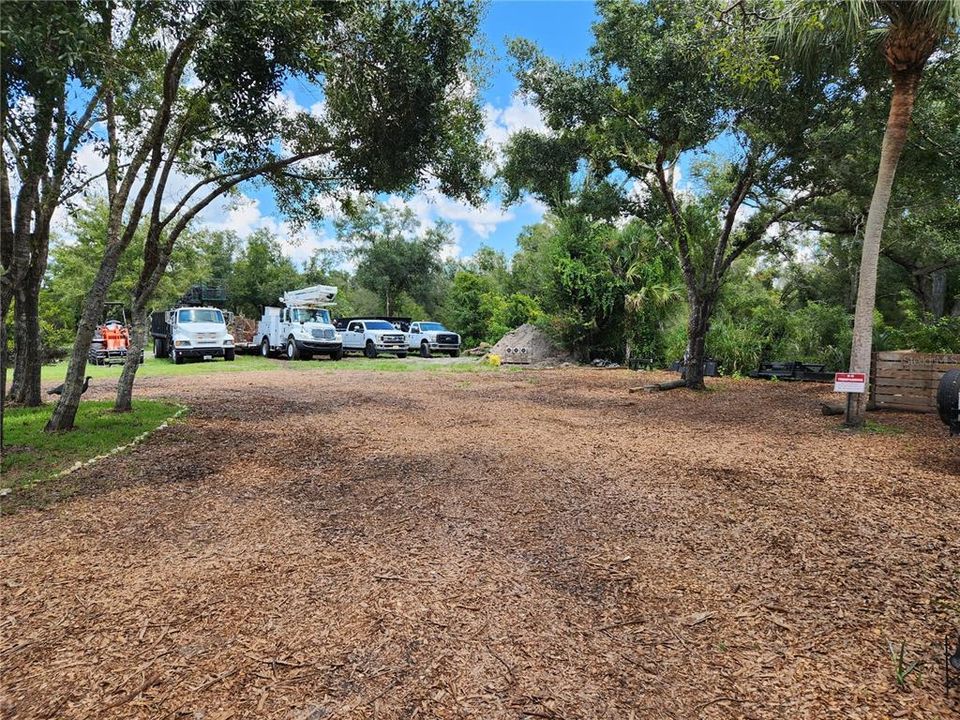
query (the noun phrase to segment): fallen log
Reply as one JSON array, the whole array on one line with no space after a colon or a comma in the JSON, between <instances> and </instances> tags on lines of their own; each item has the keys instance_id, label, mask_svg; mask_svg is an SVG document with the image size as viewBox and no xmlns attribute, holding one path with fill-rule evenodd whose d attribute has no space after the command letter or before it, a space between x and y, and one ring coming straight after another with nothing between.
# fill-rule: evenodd
<instances>
[{"instance_id":1,"label":"fallen log","mask_svg":"<svg viewBox=\"0 0 960 720\"><path fill-rule=\"evenodd\" d=\"M662 383L632 387L628 389L628 393L645 392L656 392L665 391L673 389L681 388L686 386L686 380L679 380Z\"/></svg>"}]
</instances>

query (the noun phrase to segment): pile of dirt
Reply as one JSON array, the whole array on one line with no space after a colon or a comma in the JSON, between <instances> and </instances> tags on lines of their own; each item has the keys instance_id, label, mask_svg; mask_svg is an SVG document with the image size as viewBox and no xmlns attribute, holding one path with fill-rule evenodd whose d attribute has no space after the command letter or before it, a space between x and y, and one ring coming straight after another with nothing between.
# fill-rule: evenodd
<instances>
[{"instance_id":1,"label":"pile of dirt","mask_svg":"<svg viewBox=\"0 0 960 720\"><path fill-rule=\"evenodd\" d=\"M571 362L575 360L571 354L556 345L545 331L529 323L526 323L509 332L491 348L490 352L499 355L505 359L511 354L525 349L531 363L535 364Z\"/></svg>"}]
</instances>

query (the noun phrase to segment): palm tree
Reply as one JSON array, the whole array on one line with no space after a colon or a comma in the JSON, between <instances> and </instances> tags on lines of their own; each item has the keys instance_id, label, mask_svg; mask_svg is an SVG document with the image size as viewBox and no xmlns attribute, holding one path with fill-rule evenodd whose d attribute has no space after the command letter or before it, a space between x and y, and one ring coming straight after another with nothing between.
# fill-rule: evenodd
<instances>
[{"instance_id":1,"label":"palm tree","mask_svg":"<svg viewBox=\"0 0 960 720\"><path fill-rule=\"evenodd\" d=\"M871 361L873 321L876 293L878 262L882 233L897 166L905 144L920 81L928 59L939 50L947 50L949 41L955 38L960 17L960 0L799 0L791 4L780 25L780 37L802 56L839 48L876 38L892 79L892 96L882 144L877 178L864 230L850 368L851 372L869 373ZM846 424L854 426L863 424L867 398L866 393L856 396L848 406Z\"/></svg>"}]
</instances>

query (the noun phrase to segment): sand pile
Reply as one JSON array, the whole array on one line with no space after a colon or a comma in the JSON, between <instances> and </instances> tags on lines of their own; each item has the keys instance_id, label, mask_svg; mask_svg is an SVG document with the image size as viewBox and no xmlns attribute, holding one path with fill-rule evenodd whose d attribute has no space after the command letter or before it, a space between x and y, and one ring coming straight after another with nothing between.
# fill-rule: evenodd
<instances>
[{"instance_id":1,"label":"sand pile","mask_svg":"<svg viewBox=\"0 0 960 720\"><path fill-rule=\"evenodd\" d=\"M572 355L555 344L545 331L531 324L527 323L509 332L491 348L490 352L506 358L508 351L526 348L531 364L543 363L558 364L562 362L574 362Z\"/></svg>"}]
</instances>

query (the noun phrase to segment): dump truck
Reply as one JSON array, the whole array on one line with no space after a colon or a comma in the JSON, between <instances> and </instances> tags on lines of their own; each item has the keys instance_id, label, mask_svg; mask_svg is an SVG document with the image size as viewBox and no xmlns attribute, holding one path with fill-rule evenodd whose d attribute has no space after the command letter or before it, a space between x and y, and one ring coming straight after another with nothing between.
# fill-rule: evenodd
<instances>
[{"instance_id":1,"label":"dump truck","mask_svg":"<svg viewBox=\"0 0 960 720\"><path fill-rule=\"evenodd\" d=\"M281 306L264 306L255 336L259 341L261 355L266 358L280 353L289 360L310 359L316 355L326 355L332 360L340 360L343 356L342 336L333 325L328 308L334 306L338 289L334 286L316 285L297 290L285 292L279 299Z\"/></svg>"},{"instance_id":2,"label":"dump truck","mask_svg":"<svg viewBox=\"0 0 960 720\"><path fill-rule=\"evenodd\" d=\"M168 358L177 365L190 358L209 360L222 357L227 361L234 361L236 349L233 336L226 326L226 313L218 306L226 301L225 285L217 279L209 282L193 284L173 308L151 313L151 334L153 338L155 358Z\"/></svg>"},{"instance_id":3,"label":"dump truck","mask_svg":"<svg viewBox=\"0 0 960 720\"><path fill-rule=\"evenodd\" d=\"M214 307L178 307L165 311L154 312L151 317L151 331L154 341L154 354L156 358L169 357L172 362L179 365L189 358L208 360L222 357L225 361L233 361L235 357L234 337L228 332L223 311Z\"/></svg>"}]
</instances>

